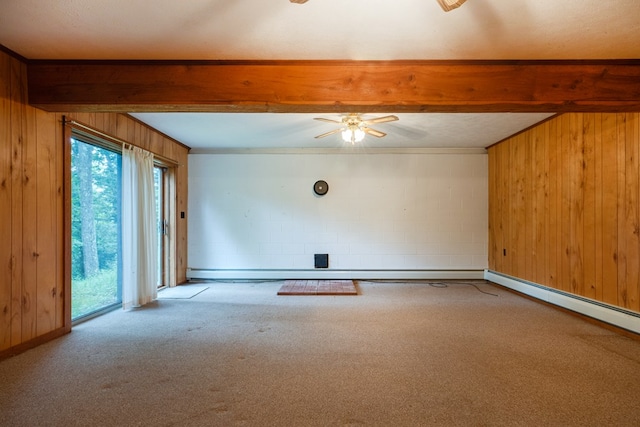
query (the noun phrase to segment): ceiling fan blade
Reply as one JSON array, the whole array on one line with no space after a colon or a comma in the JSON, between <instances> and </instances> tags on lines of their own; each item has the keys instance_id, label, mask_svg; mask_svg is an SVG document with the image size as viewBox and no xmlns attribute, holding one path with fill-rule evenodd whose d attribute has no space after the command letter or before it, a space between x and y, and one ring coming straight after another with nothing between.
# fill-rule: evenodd
<instances>
[{"instance_id":1,"label":"ceiling fan blade","mask_svg":"<svg viewBox=\"0 0 640 427\"><path fill-rule=\"evenodd\" d=\"M459 7L467 0L437 0L443 10L447 12ZM290 0L291 3L302 4L306 3L309 0Z\"/></svg>"},{"instance_id":2,"label":"ceiling fan blade","mask_svg":"<svg viewBox=\"0 0 640 427\"><path fill-rule=\"evenodd\" d=\"M342 124L342 121L338 121L330 119L322 118L314 118L314 120L316 120L331 123L338 124Z\"/></svg>"},{"instance_id":3,"label":"ceiling fan blade","mask_svg":"<svg viewBox=\"0 0 640 427\"><path fill-rule=\"evenodd\" d=\"M393 115L388 115L390 116L385 116L361 121L365 124L369 124L382 123L388 122L400 120L397 116Z\"/></svg>"},{"instance_id":4,"label":"ceiling fan blade","mask_svg":"<svg viewBox=\"0 0 640 427\"><path fill-rule=\"evenodd\" d=\"M437 1L444 11L447 12L459 7L467 0L437 0Z\"/></svg>"},{"instance_id":5,"label":"ceiling fan blade","mask_svg":"<svg viewBox=\"0 0 640 427\"><path fill-rule=\"evenodd\" d=\"M383 132L373 129L365 127L363 127L362 130L366 133L373 136L380 138L386 136L387 134Z\"/></svg>"},{"instance_id":6,"label":"ceiling fan blade","mask_svg":"<svg viewBox=\"0 0 640 427\"><path fill-rule=\"evenodd\" d=\"M334 134L341 132L343 129L344 128L339 128L322 134L315 137L317 139L321 138Z\"/></svg>"}]
</instances>

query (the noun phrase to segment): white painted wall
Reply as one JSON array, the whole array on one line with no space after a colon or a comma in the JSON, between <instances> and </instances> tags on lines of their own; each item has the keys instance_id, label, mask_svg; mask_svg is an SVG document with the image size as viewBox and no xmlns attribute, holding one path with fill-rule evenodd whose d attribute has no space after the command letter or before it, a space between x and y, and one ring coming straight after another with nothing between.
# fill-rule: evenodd
<instances>
[{"instance_id":1,"label":"white painted wall","mask_svg":"<svg viewBox=\"0 0 640 427\"><path fill-rule=\"evenodd\" d=\"M188 265L191 270L253 270L314 269L314 253L329 253L330 269L351 270L480 270L487 268L488 216L488 167L487 154L195 154L189 156L189 230ZM330 192L321 198L313 193L313 183L320 179L327 180Z\"/></svg>"}]
</instances>

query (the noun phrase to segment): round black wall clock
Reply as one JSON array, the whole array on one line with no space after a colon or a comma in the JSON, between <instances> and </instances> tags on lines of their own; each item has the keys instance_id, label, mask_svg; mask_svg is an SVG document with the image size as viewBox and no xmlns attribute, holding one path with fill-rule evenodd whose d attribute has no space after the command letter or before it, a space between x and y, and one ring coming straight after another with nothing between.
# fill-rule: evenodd
<instances>
[{"instance_id":1,"label":"round black wall clock","mask_svg":"<svg viewBox=\"0 0 640 427\"><path fill-rule=\"evenodd\" d=\"M325 195L328 191L328 187L329 189L327 182L323 180L316 181L313 188L315 193L316 194L320 196Z\"/></svg>"}]
</instances>

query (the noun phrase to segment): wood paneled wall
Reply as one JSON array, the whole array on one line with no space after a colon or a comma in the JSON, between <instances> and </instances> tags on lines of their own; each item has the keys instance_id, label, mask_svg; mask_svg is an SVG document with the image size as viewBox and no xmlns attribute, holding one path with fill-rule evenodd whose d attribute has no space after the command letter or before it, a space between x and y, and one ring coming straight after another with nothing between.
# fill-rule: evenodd
<instances>
[{"instance_id":1,"label":"wood paneled wall","mask_svg":"<svg viewBox=\"0 0 640 427\"><path fill-rule=\"evenodd\" d=\"M640 113L567 113L553 118L533 128L489 148L489 265L491 270L634 311L640 311L640 171L638 157L640 153Z\"/></svg>"},{"instance_id":2,"label":"wood paneled wall","mask_svg":"<svg viewBox=\"0 0 640 427\"><path fill-rule=\"evenodd\" d=\"M63 165L62 134L58 125L56 134L56 116L27 106L26 73L25 64L0 51L0 351L13 347L61 329L65 326L64 318L63 253Z\"/></svg>"},{"instance_id":3,"label":"wood paneled wall","mask_svg":"<svg viewBox=\"0 0 640 427\"><path fill-rule=\"evenodd\" d=\"M20 60L0 51L0 357L54 338L69 331L71 324L65 309L70 300L65 281L65 240L69 235L64 229L65 220L64 193L65 143L63 139L62 114L48 113L27 105L26 65ZM98 130L147 149L179 164L176 170L176 206L178 212L187 210L187 148L154 131L125 115L110 113L71 113L67 117L92 126ZM176 282L186 281L187 221L178 217L176 227Z\"/></svg>"}]
</instances>

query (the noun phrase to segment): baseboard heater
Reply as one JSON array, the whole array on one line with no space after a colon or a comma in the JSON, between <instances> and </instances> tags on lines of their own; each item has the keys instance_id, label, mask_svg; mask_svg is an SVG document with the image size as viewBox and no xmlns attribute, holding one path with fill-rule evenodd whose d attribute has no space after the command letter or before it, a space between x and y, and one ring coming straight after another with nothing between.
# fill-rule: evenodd
<instances>
[{"instance_id":1,"label":"baseboard heater","mask_svg":"<svg viewBox=\"0 0 640 427\"><path fill-rule=\"evenodd\" d=\"M489 270L485 270L484 279L516 291L555 305L624 329L636 333L640 333L640 314L614 306L590 299L565 292Z\"/></svg>"},{"instance_id":2,"label":"baseboard heater","mask_svg":"<svg viewBox=\"0 0 640 427\"><path fill-rule=\"evenodd\" d=\"M364 280L368 279L389 280L434 280L457 279L469 280L476 279L483 279L484 270L355 270L313 269L207 269L187 268L187 279L192 280L270 280L307 279Z\"/></svg>"}]
</instances>

